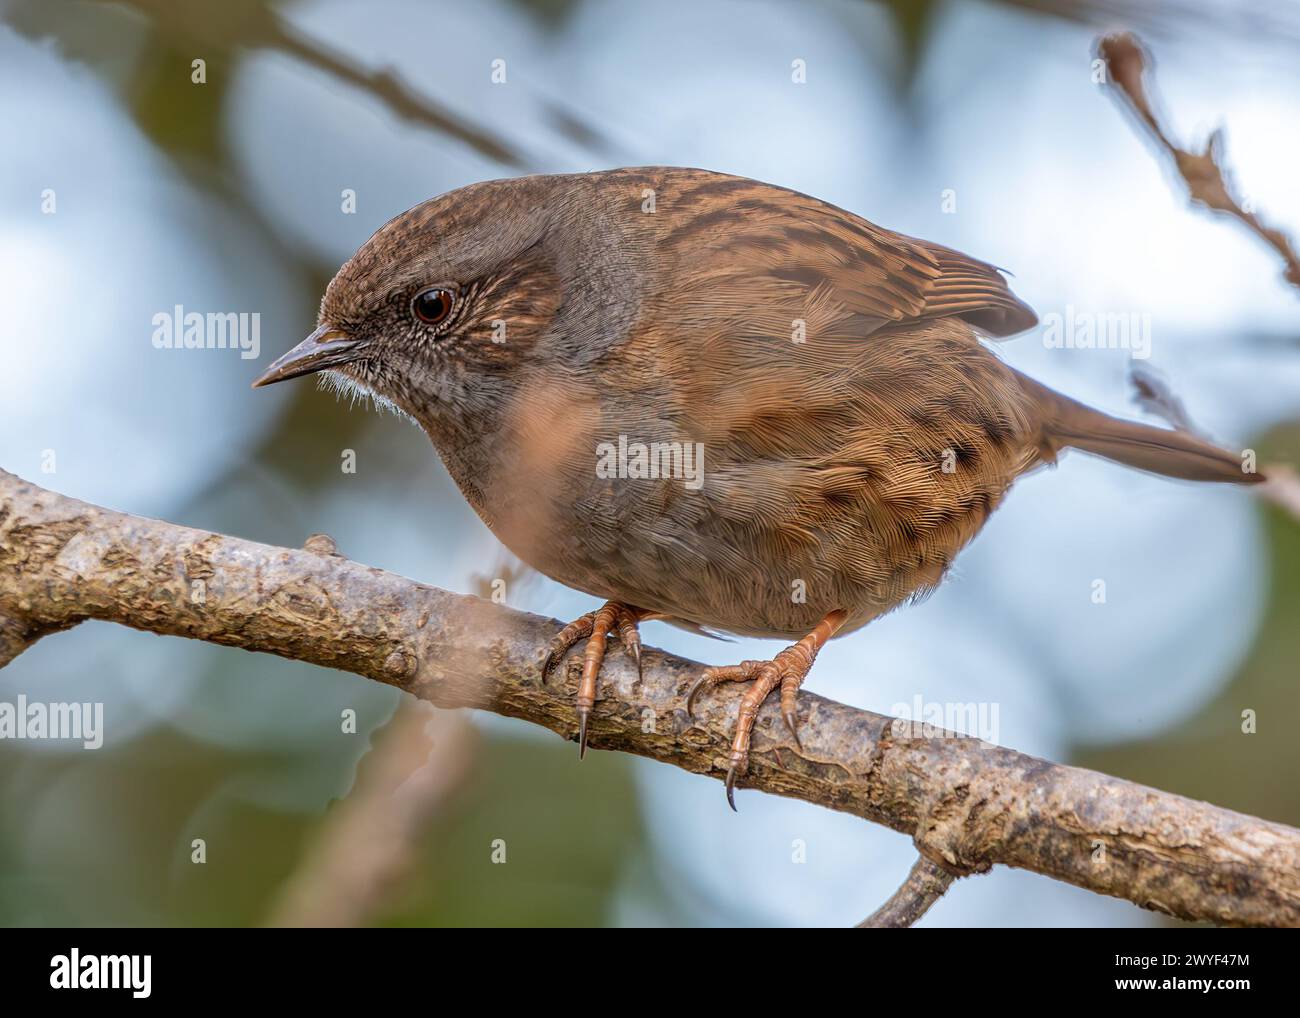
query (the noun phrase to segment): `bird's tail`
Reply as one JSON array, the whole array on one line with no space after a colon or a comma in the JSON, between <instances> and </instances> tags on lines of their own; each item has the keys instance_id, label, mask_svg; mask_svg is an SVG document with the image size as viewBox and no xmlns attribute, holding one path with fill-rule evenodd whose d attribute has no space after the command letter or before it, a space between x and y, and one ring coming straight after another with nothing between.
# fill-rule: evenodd
<instances>
[{"instance_id":1,"label":"bird's tail","mask_svg":"<svg viewBox=\"0 0 1300 1018\"><path fill-rule=\"evenodd\" d=\"M1191 480L1249 484L1265 481L1263 473L1246 471L1241 457L1185 432L1155 427L1109 416L1022 376L1022 385L1040 409L1043 431L1044 458L1051 459L1059 448L1072 447L1136 468L1171 477Z\"/></svg>"}]
</instances>

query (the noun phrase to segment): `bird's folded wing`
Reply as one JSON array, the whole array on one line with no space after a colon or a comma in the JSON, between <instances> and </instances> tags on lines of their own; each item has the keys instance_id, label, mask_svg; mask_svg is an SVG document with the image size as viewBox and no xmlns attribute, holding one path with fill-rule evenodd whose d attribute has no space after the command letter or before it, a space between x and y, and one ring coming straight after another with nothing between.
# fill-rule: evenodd
<instances>
[{"instance_id":1,"label":"bird's folded wing","mask_svg":"<svg viewBox=\"0 0 1300 1018\"><path fill-rule=\"evenodd\" d=\"M888 325L957 315L990 337L1003 338L1032 327L1038 321L1033 311L1012 293L999 268L949 248L883 229L856 215L805 194L756 181L695 170L667 170L657 184L666 190L658 245L665 262L680 269L670 277L676 289L684 277L698 284L695 296L713 314L735 308L751 315L755 306L771 301L784 307L813 295L854 315L859 338Z\"/></svg>"},{"instance_id":2,"label":"bird's folded wing","mask_svg":"<svg viewBox=\"0 0 1300 1018\"><path fill-rule=\"evenodd\" d=\"M838 300L849 310L887 324L903 324L909 321L957 316L991 337L1004 338L1036 325L1037 315L1012 292L999 268L949 248L889 231L814 199L807 199L802 225L782 230L790 242L788 259L823 276Z\"/></svg>"}]
</instances>

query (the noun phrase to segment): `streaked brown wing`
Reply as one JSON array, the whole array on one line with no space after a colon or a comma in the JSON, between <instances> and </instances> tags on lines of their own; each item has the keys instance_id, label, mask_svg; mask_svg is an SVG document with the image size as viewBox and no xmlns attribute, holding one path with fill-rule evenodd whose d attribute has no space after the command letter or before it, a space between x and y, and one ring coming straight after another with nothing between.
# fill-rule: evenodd
<instances>
[{"instance_id":1,"label":"streaked brown wing","mask_svg":"<svg viewBox=\"0 0 1300 1018\"><path fill-rule=\"evenodd\" d=\"M910 245L920 251L920 258L933 263L935 273L924 293L925 304L922 317L958 316L992 337L1003 338L1033 327L1039 321L1034 311L1011 292L1003 274L994 266L943 246L892 234L895 243Z\"/></svg>"},{"instance_id":2,"label":"streaked brown wing","mask_svg":"<svg viewBox=\"0 0 1300 1018\"><path fill-rule=\"evenodd\" d=\"M659 252L709 265L711 275L739 283L738 274L824 291L846 310L864 317L867 335L886 324L957 315L992 337L1003 338L1034 326L1038 319L1032 310L1012 293L998 268L951 249L886 230L844 210L804 194L751 180L699 170L658 169L639 172L654 174L662 194L658 201L667 229L659 235Z\"/></svg>"}]
</instances>

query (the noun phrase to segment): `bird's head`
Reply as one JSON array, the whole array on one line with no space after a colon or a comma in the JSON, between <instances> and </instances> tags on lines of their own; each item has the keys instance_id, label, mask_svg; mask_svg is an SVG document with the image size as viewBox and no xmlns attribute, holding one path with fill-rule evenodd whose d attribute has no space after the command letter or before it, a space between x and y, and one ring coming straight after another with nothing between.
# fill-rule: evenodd
<instances>
[{"instance_id":1,"label":"bird's head","mask_svg":"<svg viewBox=\"0 0 1300 1018\"><path fill-rule=\"evenodd\" d=\"M570 236L575 195L583 186L581 177L545 176L486 182L467 186L426 202L394 218L376 232L337 273L323 296L316 331L273 363L253 384L257 387L321 371L342 388L359 390L396 406L429 427L431 420L463 421L508 399L522 367L561 356L565 340L556 324L571 281L582 276L582 260Z\"/></svg>"}]
</instances>

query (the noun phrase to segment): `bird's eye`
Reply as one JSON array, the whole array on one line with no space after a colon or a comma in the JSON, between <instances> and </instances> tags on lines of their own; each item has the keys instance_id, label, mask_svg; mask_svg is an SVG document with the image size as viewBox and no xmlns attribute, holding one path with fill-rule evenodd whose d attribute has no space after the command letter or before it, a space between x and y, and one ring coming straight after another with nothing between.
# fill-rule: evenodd
<instances>
[{"instance_id":1,"label":"bird's eye","mask_svg":"<svg viewBox=\"0 0 1300 1018\"><path fill-rule=\"evenodd\" d=\"M428 325L437 325L445 321L452 311L455 295L452 290L442 287L431 287L420 292L412 300L412 310L418 319Z\"/></svg>"}]
</instances>

